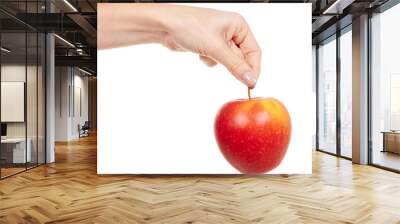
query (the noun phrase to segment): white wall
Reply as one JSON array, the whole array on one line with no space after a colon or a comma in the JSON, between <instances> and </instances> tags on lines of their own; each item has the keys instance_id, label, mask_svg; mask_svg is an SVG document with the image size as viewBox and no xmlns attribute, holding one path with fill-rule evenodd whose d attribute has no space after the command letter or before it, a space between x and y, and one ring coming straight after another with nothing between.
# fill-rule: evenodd
<instances>
[{"instance_id":1,"label":"white wall","mask_svg":"<svg viewBox=\"0 0 400 224\"><path fill-rule=\"evenodd\" d=\"M7 65L2 65L1 68L1 81L4 82L11 81L26 82L25 78L26 74L26 69L25 65L11 64ZM24 137L25 135L25 123L23 122L8 122L7 125L7 133L8 137ZM34 68L28 66L28 71L32 70ZM1 110L6 110L6 108L1 108ZM28 72L29 75L32 72Z\"/></svg>"},{"instance_id":2,"label":"white wall","mask_svg":"<svg viewBox=\"0 0 400 224\"><path fill-rule=\"evenodd\" d=\"M70 69L67 67L56 67L55 70L55 141L67 141L69 138L68 134L69 132L69 125L68 121L69 113L69 86L71 82L70 79Z\"/></svg>"},{"instance_id":3,"label":"white wall","mask_svg":"<svg viewBox=\"0 0 400 224\"><path fill-rule=\"evenodd\" d=\"M2 65L1 68L1 81L18 81L25 82L26 69L25 65L11 64L7 65ZM7 125L7 137L25 137L25 126L26 126L24 122L8 122ZM32 69L32 67L28 67L28 71ZM3 110L7 108L1 108ZM27 73L30 74L30 72Z\"/></svg>"},{"instance_id":4,"label":"white wall","mask_svg":"<svg viewBox=\"0 0 400 224\"><path fill-rule=\"evenodd\" d=\"M81 74L80 72L78 76L75 72L74 80L75 92L74 91L75 105L74 109L75 111L75 115L72 120L72 128L71 132L74 137L79 137L78 129L77 128L78 124L83 125L85 121L88 121L88 77L86 76L81 76L82 72ZM76 97L80 94L80 98ZM80 91L80 93L77 92ZM80 108L81 112L79 110Z\"/></svg>"},{"instance_id":5,"label":"white wall","mask_svg":"<svg viewBox=\"0 0 400 224\"><path fill-rule=\"evenodd\" d=\"M88 78L81 72L75 68L69 67L56 67L55 100L55 120L56 125L55 138L56 141L67 141L79 138L78 124L83 125L84 122L88 120Z\"/></svg>"},{"instance_id":6,"label":"white wall","mask_svg":"<svg viewBox=\"0 0 400 224\"><path fill-rule=\"evenodd\" d=\"M30 76L36 76L36 67L32 66L28 66L15 64L11 64L7 65L1 65L1 81L5 82L10 81L26 82L26 71L27 73L30 86L31 85L36 85L36 81ZM25 122L7 122L7 137L25 137ZM36 101L31 106L29 104L35 100L31 99L33 97L36 99L36 88L27 88L28 93L27 94L28 97L27 102L29 109L28 110L28 122L34 121L36 124L36 113L30 113L34 110L36 110ZM30 123L28 126L28 137L31 132L30 127L36 130L36 126ZM6 110L6 108L2 108L2 110Z\"/></svg>"}]
</instances>

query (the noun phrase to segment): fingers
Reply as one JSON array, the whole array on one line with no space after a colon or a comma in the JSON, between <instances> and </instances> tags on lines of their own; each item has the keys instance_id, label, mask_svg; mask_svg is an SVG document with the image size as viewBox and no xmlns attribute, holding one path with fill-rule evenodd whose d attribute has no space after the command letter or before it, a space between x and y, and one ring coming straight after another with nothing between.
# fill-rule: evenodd
<instances>
[{"instance_id":1,"label":"fingers","mask_svg":"<svg viewBox=\"0 0 400 224\"><path fill-rule=\"evenodd\" d=\"M217 63L217 62L210 58L205 56L200 55L199 57L201 61L202 60L207 66L212 67L218 64Z\"/></svg>"},{"instance_id":2,"label":"fingers","mask_svg":"<svg viewBox=\"0 0 400 224\"><path fill-rule=\"evenodd\" d=\"M261 50L252 32L245 21L242 19L240 22L239 28L237 29L235 34L233 35L232 40L240 49L245 58L246 61L254 71L256 75L257 80L260 72L261 62Z\"/></svg>"},{"instance_id":3,"label":"fingers","mask_svg":"<svg viewBox=\"0 0 400 224\"><path fill-rule=\"evenodd\" d=\"M245 58L245 59L256 73L258 80L259 73L260 75L261 59L261 50L251 31L249 30L244 40L239 46Z\"/></svg>"},{"instance_id":4,"label":"fingers","mask_svg":"<svg viewBox=\"0 0 400 224\"><path fill-rule=\"evenodd\" d=\"M201 55L199 55L200 60L204 62L203 63L210 67L216 66L218 63L213 59L209 57ZM229 45L231 49L234 53L235 54L239 57L243 59L244 59L244 56L239 48L234 44L231 44Z\"/></svg>"},{"instance_id":5,"label":"fingers","mask_svg":"<svg viewBox=\"0 0 400 224\"><path fill-rule=\"evenodd\" d=\"M245 56L244 56L242 51L241 50L233 41L230 41L230 42L229 46L231 50L232 50L234 54L244 60L245 60Z\"/></svg>"},{"instance_id":6,"label":"fingers","mask_svg":"<svg viewBox=\"0 0 400 224\"><path fill-rule=\"evenodd\" d=\"M250 66L245 59L246 58L240 55L243 55L234 51L232 47L227 44L220 44L220 47L213 47L214 50L212 51L210 56L225 66L235 77L246 85L250 88L254 88L258 76L255 72Z\"/></svg>"}]
</instances>

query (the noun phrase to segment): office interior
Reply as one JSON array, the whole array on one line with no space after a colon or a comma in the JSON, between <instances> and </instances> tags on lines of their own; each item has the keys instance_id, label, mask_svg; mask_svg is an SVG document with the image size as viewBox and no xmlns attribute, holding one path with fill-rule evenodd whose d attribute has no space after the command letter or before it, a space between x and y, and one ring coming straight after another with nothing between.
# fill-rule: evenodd
<instances>
[{"instance_id":1,"label":"office interior","mask_svg":"<svg viewBox=\"0 0 400 224\"><path fill-rule=\"evenodd\" d=\"M396 0L297 0L289 1L269 0L252 2L287 3L308 3L312 5L312 34L313 82L315 121L315 133L313 141L313 171L318 176L312 176L320 187L315 192L331 189L336 194L346 193L342 198L350 198L348 191L356 192L353 198L362 197L366 204L378 202L390 204L376 216L384 223L394 223L400 219L391 209L399 211L397 205L382 196L388 193L398 195L399 183L395 181L400 171L400 99L400 33L398 27L400 23L400 3ZM138 2L142 1L50 0L1 0L0 5L0 38L1 54L0 58L1 104L0 187L21 177L27 179L38 172L44 173L43 181L52 181L47 176L52 169L57 169L58 158L62 158L62 171L70 169L76 173L74 158L84 157L84 161L91 161L90 165L95 166L95 145L88 154L79 154L87 142L96 142L97 123L96 112L97 97L96 54L96 2ZM341 214L334 210L325 217L335 221L351 223L367 219L369 214L345 212ZM106 178L121 181L118 177L100 177L85 172L82 178L91 177L92 187L97 189ZM282 187L292 187L291 177L280 176L270 182L266 179L253 180L273 185L282 180ZM318 220L324 222L324 211L305 213L303 220ZM145 185L145 179L134 193L156 188L151 184ZM120 187L135 183L135 177L128 177ZM80 182L67 176L75 188L83 188ZM307 203L312 196L305 199L297 198L289 203ZM154 177L149 183L161 182L169 186L167 182L162 182L163 177ZM300 182L310 177L294 177ZM202 177L202 183L214 180ZM95 198L100 190L87 197ZM379 187L376 180L368 177L379 177ZM183 183L182 189L191 187ZM255 176L244 180L251 182ZM205 195L213 195L213 192L206 192ZM290 196L281 196L280 201ZM360 205L353 205L348 211ZM85 168L91 172L96 169ZM326 197L329 193L317 197ZM215 185L220 186L223 181Z\"/></svg>"},{"instance_id":2,"label":"office interior","mask_svg":"<svg viewBox=\"0 0 400 224\"><path fill-rule=\"evenodd\" d=\"M95 117L96 109L96 59L95 39L84 36L78 24L72 24L73 20L67 16L69 20L57 16L62 12L72 10L71 6L61 1L24 1L6 0L0 2L0 19L1 71L0 75L1 85L1 116L0 178L3 179L47 163L55 163L55 143L77 140L91 133L96 133L96 121ZM40 16L55 14L51 19ZM74 14L76 20L82 19ZM60 21L67 24L63 26ZM86 7L96 6L91 4Z\"/></svg>"},{"instance_id":3,"label":"office interior","mask_svg":"<svg viewBox=\"0 0 400 224\"><path fill-rule=\"evenodd\" d=\"M313 39L313 55L315 67L317 108L316 149L339 157L351 160L357 163L366 164L398 172L400 168L399 121L400 104L399 79L399 65L395 62L398 55L400 44L397 40L400 34L396 28L400 18L400 5L389 1L379 5L376 9L371 10L355 19L346 18L354 15L343 16L336 30L326 30ZM356 132L361 132L361 139L354 139ZM360 142L355 148L351 145L356 141ZM353 127L353 122L357 122L357 126ZM353 107L357 107L357 111L353 111Z\"/></svg>"}]
</instances>

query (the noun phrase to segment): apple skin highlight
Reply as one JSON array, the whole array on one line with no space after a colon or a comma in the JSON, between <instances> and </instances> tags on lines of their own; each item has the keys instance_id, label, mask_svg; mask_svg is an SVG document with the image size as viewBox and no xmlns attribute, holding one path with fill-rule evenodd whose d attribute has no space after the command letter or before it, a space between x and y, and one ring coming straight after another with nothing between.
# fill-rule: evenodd
<instances>
[{"instance_id":1,"label":"apple skin highlight","mask_svg":"<svg viewBox=\"0 0 400 224\"><path fill-rule=\"evenodd\" d=\"M286 108L279 100L272 98L254 98L250 99L230 101L222 106L215 119L214 130L217 143L223 155L230 164L243 174L260 174L268 172L277 167L283 159L289 145L291 134L291 121L290 116Z\"/></svg>"}]
</instances>

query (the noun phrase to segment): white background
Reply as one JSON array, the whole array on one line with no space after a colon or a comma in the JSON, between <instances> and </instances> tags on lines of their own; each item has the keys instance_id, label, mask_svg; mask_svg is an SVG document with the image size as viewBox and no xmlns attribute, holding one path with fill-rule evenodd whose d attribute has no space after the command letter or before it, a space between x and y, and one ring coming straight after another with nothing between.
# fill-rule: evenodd
<instances>
[{"instance_id":1,"label":"white background","mask_svg":"<svg viewBox=\"0 0 400 224\"><path fill-rule=\"evenodd\" d=\"M218 148L214 136L213 128L215 115L220 107L228 101L247 97L247 88L233 77L222 65L209 69L194 54L173 52L159 45L140 45L109 50L99 50L98 58L98 174L224 174L239 173L224 158ZM313 120L312 100L311 41L311 4L200 4L201 6L229 11L235 11L243 15L250 26L262 50L262 71L256 87L252 93L252 97L274 97L282 101L289 111L292 121L292 136L290 145L282 164L269 173L306 174L311 173L311 160Z\"/></svg>"}]
</instances>

